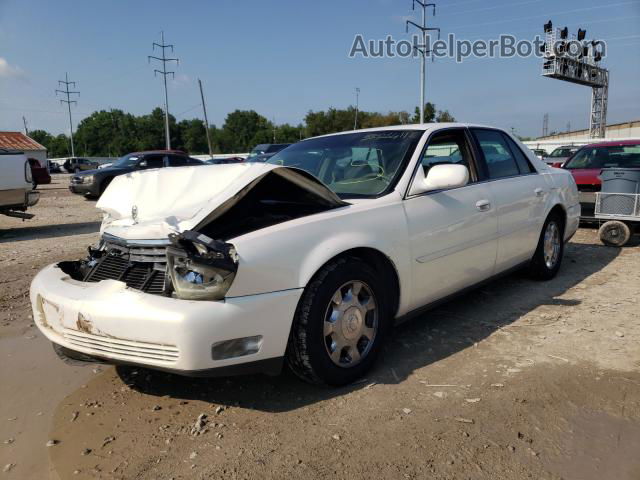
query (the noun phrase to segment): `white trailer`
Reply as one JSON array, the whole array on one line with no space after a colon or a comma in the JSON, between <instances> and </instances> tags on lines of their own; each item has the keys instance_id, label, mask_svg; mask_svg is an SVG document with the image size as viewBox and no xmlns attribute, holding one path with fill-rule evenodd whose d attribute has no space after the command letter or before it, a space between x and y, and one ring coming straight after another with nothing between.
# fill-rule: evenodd
<instances>
[{"instance_id":1,"label":"white trailer","mask_svg":"<svg viewBox=\"0 0 640 480\"><path fill-rule=\"evenodd\" d=\"M34 191L32 187L32 178L31 169L27 160L27 156L20 152L0 150L0 214L25 219L33 218L33 214L26 213L27 208L36 204L39 199L39 192Z\"/></svg>"}]
</instances>

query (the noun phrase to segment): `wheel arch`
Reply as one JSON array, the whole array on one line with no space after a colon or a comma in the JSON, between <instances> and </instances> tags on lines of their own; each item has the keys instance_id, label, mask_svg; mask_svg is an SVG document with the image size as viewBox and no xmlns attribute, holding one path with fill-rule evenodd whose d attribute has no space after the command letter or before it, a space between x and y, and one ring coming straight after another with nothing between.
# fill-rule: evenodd
<instances>
[{"instance_id":1,"label":"wheel arch","mask_svg":"<svg viewBox=\"0 0 640 480\"><path fill-rule=\"evenodd\" d=\"M351 257L359 258L374 267L374 269L382 275L391 288L387 293L389 294L390 310L395 318L399 309L400 303L401 287L400 276L396 265L390 257L377 248L360 246L362 247L355 247L344 250L334 255L329 258L316 268L312 275L306 281L305 288L309 285L318 273L328 264L340 258Z\"/></svg>"},{"instance_id":2,"label":"wheel arch","mask_svg":"<svg viewBox=\"0 0 640 480\"><path fill-rule=\"evenodd\" d=\"M567 223L568 215L567 217L567 212L565 208L562 204L558 202L553 205L550 209L545 219L549 217L549 216L553 214L557 214L561 218L562 222L563 235L564 235Z\"/></svg>"}]
</instances>

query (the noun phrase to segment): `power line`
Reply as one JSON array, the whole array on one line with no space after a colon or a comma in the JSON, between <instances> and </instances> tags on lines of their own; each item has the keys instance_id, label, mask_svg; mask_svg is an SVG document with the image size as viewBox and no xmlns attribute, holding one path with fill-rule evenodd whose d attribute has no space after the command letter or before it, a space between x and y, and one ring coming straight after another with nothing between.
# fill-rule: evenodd
<instances>
[{"instance_id":1,"label":"power line","mask_svg":"<svg viewBox=\"0 0 640 480\"><path fill-rule=\"evenodd\" d=\"M58 83L60 86L61 84L65 86L65 90L55 89L56 96L59 93L66 95L66 99L60 99L60 103L66 103L68 108L69 121L70 127L70 133L71 155L73 157L75 157L75 153L73 135L73 128L71 110L71 104L73 103L77 105L77 101L71 99L71 95L76 94L80 97L80 91L70 91L68 86L73 85L73 88L76 88L76 82L68 80L68 73L65 73L65 80L59 80Z\"/></svg>"},{"instance_id":2,"label":"power line","mask_svg":"<svg viewBox=\"0 0 640 480\"><path fill-rule=\"evenodd\" d=\"M536 18L557 16L579 12L626 5L636 3L635 1L627 1L612 4L587 7L559 12L544 13L522 17L499 20L490 22L467 24L452 25L451 28L472 27L490 25L495 25L503 23L509 23L522 20L534 19Z\"/></svg>"},{"instance_id":3,"label":"power line","mask_svg":"<svg viewBox=\"0 0 640 480\"><path fill-rule=\"evenodd\" d=\"M165 127L166 147L167 151L171 149L170 141L169 120L168 102L167 79L167 75L172 75L175 79L175 72L166 70L166 64L169 62L174 62L179 63L179 58L167 58L165 54L166 49L170 48L173 54L174 45L164 43L164 33L162 30L161 35L161 42L160 44L153 42L152 47L153 51L157 46L162 52L162 57L148 56L148 63L153 59L162 62L162 70L154 69L154 75L160 74L163 76L165 99Z\"/></svg>"},{"instance_id":4,"label":"power line","mask_svg":"<svg viewBox=\"0 0 640 480\"><path fill-rule=\"evenodd\" d=\"M428 28L426 22L426 12L429 6L433 8L433 14L435 17L436 7L436 3L425 3L421 0L412 0L412 9L415 9L415 3L419 4L422 8L422 25L419 25L410 20L406 20L406 30L408 34L409 25L412 25L420 30L422 35L422 44L414 47L417 51L421 53L420 74L420 124L424 123L425 98L426 76L426 57L429 52L427 49L427 35L429 31L438 31L438 39L440 36L440 28Z\"/></svg>"}]
</instances>

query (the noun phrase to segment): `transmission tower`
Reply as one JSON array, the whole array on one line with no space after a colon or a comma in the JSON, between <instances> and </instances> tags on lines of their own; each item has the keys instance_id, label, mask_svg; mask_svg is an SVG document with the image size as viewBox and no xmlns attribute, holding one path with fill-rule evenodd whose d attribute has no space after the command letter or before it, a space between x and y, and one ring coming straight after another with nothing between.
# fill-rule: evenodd
<instances>
[{"instance_id":1,"label":"transmission tower","mask_svg":"<svg viewBox=\"0 0 640 480\"><path fill-rule=\"evenodd\" d=\"M66 99L60 99L60 103L66 103L68 108L70 131L71 157L75 157L74 143L73 136L73 128L71 110L71 104L73 103L77 105L77 101L71 99L71 95L77 94L79 97L80 93L79 91L70 91L68 86L73 85L73 88L76 88L76 82L68 80L68 73L65 73L65 80L59 80L58 82L59 86L64 84L64 90L56 89L55 91L56 95L59 93L66 95Z\"/></svg>"},{"instance_id":2,"label":"transmission tower","mask_svg":"<svg viewBox=\"0 0 640 480\"><path fill-rule=\"evenodd\" d=\"M161 35L161 42L160 44L153 42L152 47L154 52L157 46L162 52L162 57L148 56L148 63L153 59L162 62L162 70L154 69L154 76L160 73L163 77L165 98L165 127L166 147L167 151L171 149L170 141L169 120L168 102L167 83L167 76L170 75L175 79L175 72L171 71L167 71L166 66L167 62L174 62L179 63L179 58L167 58L165 53L166 49L171 49L172 54L174 49L174 45L164 43L164 33L162 30Z\"/></svg>"},{"instance_id":3,"label":"transmission tower","mask_svg":"<svg viewBox=\"0 0 640 480\"><path fill-rule=\"evenodd\" d=\"M426 20L427 16L426 12L428 7L432 7L434 17L436 10L436 4L432 3L425 3L421 0L412 0L412 9L415 9L415 5L416 3L422 7L422 25L419 25L409 20L406 21L406 31L408 34L409 25L412 25L421 31L422 37L422 44L416 45L413 47L421 54L420 73L420 123L424 123L425 94L426 82L426 57L431 52L427 50L427 39L428 31L433 31L437 30L438 34L438 40L440 37L440 28L427 28Z\"/></svg>"},{"instance_id":4,"label":"transmission tower","mask_svg":"<svg viewBox=\"0 0 640 480\"><path fill-rule=\"evenodd\" d=\"M543 137L544 137L548 136L549 128L549 114L547 113L545 113L543 117L542 136Z\"/></svg>"}]
</instances>

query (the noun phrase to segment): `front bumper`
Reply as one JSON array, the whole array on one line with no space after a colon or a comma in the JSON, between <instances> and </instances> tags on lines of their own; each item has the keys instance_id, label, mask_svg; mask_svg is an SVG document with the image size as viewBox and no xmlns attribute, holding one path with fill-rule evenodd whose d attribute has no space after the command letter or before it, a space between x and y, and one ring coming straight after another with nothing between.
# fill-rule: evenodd
<instances>
[{"instance_id":1,"label":"front bumper","mask_svg":"<svg viewBox=\"0 0 640 480\"><path fill-rule=\"evenodd\" d=\"M94 187L94 183L86 184L73 184L73 183L69 185L69 190L73 193L83 195L96 195L95 189Z\"/></svg>"},{"instance_id":2,"label":"front bumper","mask_svg":"<svg viewBox=\"0 0 640 480\"><path fill-rule=\"evenodd\" d=\"M124 283L115 280L87 283L72 279L55 265L50 265L37 274L32 282L30 294L36 325L49 340L69 350L112 363L133 364L190 376L211 375L222 372L234 373L238 365L269 366L284 356L292 320L302 289L231 298L219 302L189 301L148 294L128 288ZM262 343L258 353L220 360L212 360L212 345L220 341L262 335Z\"/></svg>"}]
</instances>

